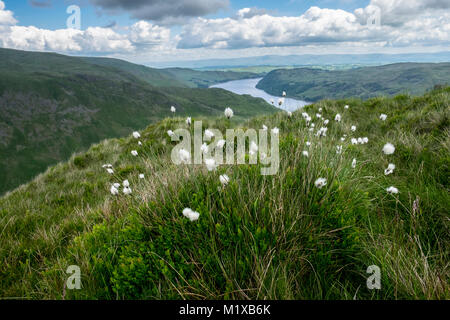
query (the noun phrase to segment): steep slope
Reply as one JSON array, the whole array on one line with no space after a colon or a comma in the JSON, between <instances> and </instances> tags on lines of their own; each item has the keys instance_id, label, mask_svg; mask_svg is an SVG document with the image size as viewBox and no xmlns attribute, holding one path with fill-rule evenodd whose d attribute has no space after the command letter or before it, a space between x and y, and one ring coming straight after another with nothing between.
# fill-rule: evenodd
<instances>
[{"instance_id":1,"label":"steep slope","mask_svg":"<svg viewBox=\"0 0 450 320\"><path fill-rule=\"evenodd\" d=\"M374 67L365 67L347 70L337 70L333 71L305 68L285 70L281 69L270 72L258 83L257 87L271 94L280 95L282 91L286 91L288 96L308 101L317 101L321 99L339 99L353 97L365 99L378 96L406 93L414 95L420 95L431 89L436 85L443 85L450 84L450 63L401 63Z\"/></svg>"},{"instance_id":2,"label":"steep slope","mask_svg":"<svg viewBox=\"0 0 450 320\"><path fill-rule=\"evenodd\" d=\"M246 128L280 128L280 168L275 176L261 176L259 165L220 166L215 172L208 172L204 166L175 165L169 160L173 144L166 133L168 129L189 128L182 118L166 119L141 131L142 147L132 136L104 141L52 168L32 181L0 199L0 297L72 299L159 299L163 298L226 299L448 299L449 195L449 167L450 138L449 123L450 87L428 93L422 97L399 96L366 100L322 101L293 113L291 118L284 112L246 122ZM66 270L69 265L81 267L82 290L65 289ZM366 289L367 268L376 264L381 270L382 291ZM129 179L132 191L131 195L110 195L111 184ZM235 125L222 117L205 121L203 128L217 128L222 132ZM181 214L186 206L200 213L199 220L191 222ZM326 136L318 137L316 131L324 125L324 119L330 119ZM383 154L382 149L387 141L396 147L394 154ZM307 125L302 115L303 110L311 115L316 128ZM230 178L228 186L220 186L219 175L226 173ZM368 136L368 143L354 145L350 139ZM384 171L390 162L396 165L395 171L387 176ZM327 179L327 184L319 189L314 183L320 177ZM102 165L111 163L115 174L108 174ZM398 188L399 194L390 194L385 190L392 185ZM129 153L136 149L139 154L135 158ZM385 121L379 119L381 113L388 115ZM342 121L333 121L339 112ZM140 173L146 174L144 179L137 178Z\"/></svg>"},{"instance_id":3,"label":"steep slope","mask_svg":"<svg viewBox=\"0 0 450 320\"><path fill-rule=\"evenodd\" d=\"M131 130L145 127L149 124L170 115L170 105L177 106L177 115L219 115L228 105L236 109L237 121L262 113L273 113L277 110L262 100L231 94L223 90L157 88L148 84L135 70L127 73L128 63L124 63L125 68L119 69L112 66L88 63L83 59L48 53L36 53L1 49L0 54L0 141L0 194L25 182L51 165L66 159L75 152L84 150L92 144L106 138L122 136Z\"/></svg>"},{"instance_id":4,"label":"steep slope","mask_svg":"<svg viewBox=\"0 0 450 320\"><path fill-rule=\"evenodd\" d=\"M172 75L167 73L162 70L151 68L141 65L134 64L129 62L117 59L109 58L83 57L81 59L91 64L102 66L110 67L129 73L133 75L137 78L153 86L158 87L188 87L190 83L185 83L180 81Z\"/></svg>"}]
</instances>

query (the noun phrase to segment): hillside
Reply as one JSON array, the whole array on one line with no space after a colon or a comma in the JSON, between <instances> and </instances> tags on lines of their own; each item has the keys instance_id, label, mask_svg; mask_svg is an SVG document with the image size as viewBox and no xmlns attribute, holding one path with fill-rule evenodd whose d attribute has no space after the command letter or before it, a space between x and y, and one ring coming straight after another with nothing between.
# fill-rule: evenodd
<instances>
[{"instance_id":1,"label":"hillside","mask_svg":"<svg viewBox=\"0 0 450 320\"><path fill-rule=\"evenodd\" d=\"M179 81L191 87L207 88L212 85L222 82L244 79L253 78L258 78L262 74L258 73L244 71L240 72L230 71L198 71L190 69L182 68L167 68L160 71L166 73L175 78Z\"/></svg>"},{"instance_id":2,"label":"hillside","mask_svg":"<svg viewBox=\"0 0 450 320\"><path fill-rule=\"evenodd\" d=\"M152 85L158 87L179 87L202 88L207 88L212 85L223 82L242 79L259 77L260 75L256 73L248 72L218 71L200 71L184 68L178 68L156 69L127 62L122 60L109 58L102 58L82 57L83 60L89 63L102 66L106 66L115 68L125 72L130 73L139 79Z\"/></svg>"},{"instance_id":3,"label":"hillside","mask_svg":"<svg viewBox=\"0 0 450 320\"><path fill-rule=\"evenodd\" d=\"M287 91L287 96L313 102L323 99L341 99L351 97L365 99L378 96L408 93L412 95L420 95L431 89L436 85L443 85L450 84L450 63L400 63L388 65L371 67L364 67L346 70L336 70L332 71L306 68L290 69L281 69L270 72L258 83L257 87L271 94L280 96L282 91Z\"/></svg>"},{"instance_id":4,"label":"hillside","mask_svg":"<svg viewBox=\"0 0 450 320\"><path fill-rule=\"evenodd\" d=\"M380 97L363 101L354 99L322 101L295 112L290 118L286 112L256 118L245 123L245 128L279 127L280 168L275 176L260 175L260 165L219 166L216 171L207 171L204 165L175 165L169 160L173 145L166 131L188 127L183 118L167 118L141 131L141 147L129 132L124 138L106 140L49 169L32 181L0 199L0 298L21 297L29 299L450 299L448 259L449 237L449 204L450 91L448 87L435 90L419 97L401 95L391 98ZM66 268L76 264L81 270L82 290L65 289ZM381 290L370 290L366 288L367 268L373 264L381 269ZM221 117L205 121L203 128L225 129L241 125ZM111 195L111 184L129 179L132 194ZM198 221L190 221L181 214L185 207L200 213ZM330 119L326 136L318 137L316 131L324 125L324 119ZM383 154L382 149L387 142L396 146L393 154ZM229 176L229 184L222 187L218 176L225 173ZM316 126L307 125L301 112L308 112ZM352 144L351 138L368 137L367 144ZM328 179L326 185L320 188L315 185L319 177ZM115 174L108 174L102 165L111 163ZM384 173L390 162L397 166L390 175ZM391 186L398 188L399 193L389 194L386 189ZM134 157L129 153L136 149L140 155ZM385 122L379 118L382 113L387 115ZM339 112L342 121L333 120ZM146 174L144 179L137 178L140 173Z\"/></svg>"},{"instance_id":5,"label":"hillside","mask_svg":"<svg viewBox=\"0 0 450 320\"><path fill-rule=\"evenodd\" d=\"M226 107L231 106L237 111L235 121L241 121L251 116L267 113L272 113L277 110L260 99L235 95L220 89L195 89L185 88L175 79L151 69L116 60L109 64L109 60L76 58L57 54L28 52L4 49L0 49L0 163L0 194L30 180L35 175L45 170L48 166L67 159L75 152L85 150L92 144L107 138L123 136L131 130L141 128L170 115L170 106L174 105L177 109L177 115L184 116L188 114L194 116L204 115L213 116L221 114ZM178 84L177 88L164 87L171 84ZM157 82L155 86L149 84Z\"/></svg>"}]
</instances>

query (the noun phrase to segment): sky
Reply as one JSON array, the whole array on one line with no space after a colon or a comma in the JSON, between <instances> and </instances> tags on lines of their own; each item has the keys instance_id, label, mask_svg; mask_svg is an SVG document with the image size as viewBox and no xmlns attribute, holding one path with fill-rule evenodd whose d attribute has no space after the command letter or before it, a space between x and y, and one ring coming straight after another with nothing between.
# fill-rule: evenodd
<instances>
[{"instance_id":1,"label":"sky","mask_svg":"<svg viewBox=\"0 0 450 320\"><path fill-rule=\"evenodd\" d=\"M231 58L279 54L382 53L404 53L450 51L450 0L334 0L307 1L303 0L72 0L0 0L0 47L24 50L54 52L73 55L115 57L138 63L219 58Z\"/></svg>"}]
</instances>

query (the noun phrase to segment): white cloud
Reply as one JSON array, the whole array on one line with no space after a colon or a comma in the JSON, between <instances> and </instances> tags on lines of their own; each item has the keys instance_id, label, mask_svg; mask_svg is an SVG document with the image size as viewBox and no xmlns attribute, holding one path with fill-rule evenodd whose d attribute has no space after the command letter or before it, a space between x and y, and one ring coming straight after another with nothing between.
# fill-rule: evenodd
<instances>
[{"instance_id":1,"label":"white cloud","mask_svg":"<svg viewBox=\"0 0 450 320\"><path fill-rule=\"evenodd\" d=\"M195 23L185 26L181 34L180 48L210 47L215 48L231 48L285 46L304 45L310 43L323 43L349 41L360 41L370 37L373 41L379 37L380 31L358 23L354 14L341 10L321 9L317 7L312 7L299 17L277 17L266 14L253 16L249 18L234 19L230 18L216 19L210 19L198 18Z\"/></svg>"},{"instance_id":2,"label":"white cloud","mask_svg":"<svg viewBox=\"0 0 450 320\"><path fill-rule=\"evenodd\" d=\"M166 28L155 25L145 21L139 21L131 26L130 36L130 40L135 43L140 44L152 45L164 43L170 41L170 30Z\"/></svg>"},{"instance_id":3,"label":"white cloud","mask_svg":"<svg viewBox=\"0 0 450 320\"><path fill-rule=\"evenodd\" d=\"M385 25L396 26L401 26L412 19L417 19L424 16L431 15L437 17L441 15L445 9L450 9L450 1L446 0L371 0L370 4L366 8L362 8L355 10L355 14L361 21L365 21L373 10L377 8L380 10L381 16L381 23Z\"/></svg>"},{"instance_id":4,"label":"white cloud","mask_svg":"<svg viewBox=\"0 0 450 320\"><path fill-rule=\"evenodd\" d=\"M8 10L5 10L5 6L4 2L0 0L0 26L9 25L13 25L18 22L17 21L13 16L13 12Z\"/></svg>"},{"instance_id":5,"label":"white cloud","mask_svg":"<svg viewBox=\"0 0 450 320\"><path fill-rule=\"evenodd\" d=\"M370 4L365 8L358 9L353 13L342 10L328 9L312 7L299 17L278 17L269 15L263 12L259 14L252 13L249 8L239 10L236 18L207 19L199 18L194 22L185 26L180 36L178 48L215 48L230 49L260 47L301 46L312 44L323 44L353 42L362 45L369 43L383 43L387 46L404 46L410 44L421 45L448 45L450 41L450 24L449 13L443 12L442 8L450 8L450 2L438 0L372 0ZM367 26L367 20L379 11L381 23L379 26Z\"/></svg>"},{"instance_id":6,"label":"white cloud","mask_svg":"<svg viewBox=\"0 0 450 320\"><path fill-rule=\"evenodd\" d=\"M90 27L85 30L67 29L51 30L43 29L32 26L18 26L11 11L5 11L4 3L0 0L0 46L8 48L27 50L85 53L108 53L135 52L138 48L168 45L170 38L170 30L144 21L140 21L127 28L126 33L119 33L112 28Z\"/></svg>"}]
</instances>

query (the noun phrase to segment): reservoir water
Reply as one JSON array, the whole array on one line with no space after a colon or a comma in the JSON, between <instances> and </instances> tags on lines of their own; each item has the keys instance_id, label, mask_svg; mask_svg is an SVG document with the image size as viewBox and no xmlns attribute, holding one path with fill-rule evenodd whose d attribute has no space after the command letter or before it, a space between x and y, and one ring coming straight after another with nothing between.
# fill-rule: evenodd
<instances>
[{"instance_id":1,"label":"reservoir water","mask_svg":"<svg viewBox=\"0 0 450 320\"><path fill-rule=\"evenodd\" d=\"M237 80L216 84L211 86L211 88L219 88L227 90L240 95L248 94L254 97L262 98L271 104L273 100L274 106L287 111L294 111L310 103L305 101L289 98L284 98L284 103L279 107L278 102L281 97L271 95L262 90L256 88L257 83L263 78L256 78L252 79L247 79Z\"/></svg>"}]
</instances>

